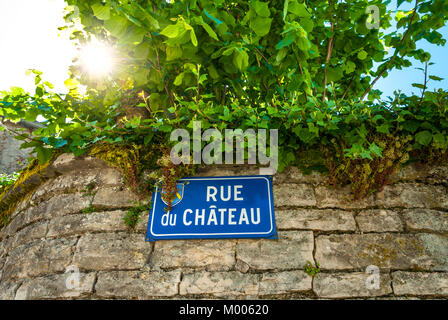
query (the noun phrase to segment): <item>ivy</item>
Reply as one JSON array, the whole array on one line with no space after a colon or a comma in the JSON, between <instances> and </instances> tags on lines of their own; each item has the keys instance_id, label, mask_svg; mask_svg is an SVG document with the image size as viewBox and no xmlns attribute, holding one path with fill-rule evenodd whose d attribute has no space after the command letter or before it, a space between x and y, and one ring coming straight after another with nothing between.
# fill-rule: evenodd
<instances>
[{"instance_id":1,"label":"ivy","mask_svg":"<svg viewBox=\"0 0 448 320\"><path fill-rule=\"evenodd\" d=\"M438 31L447 22L448 10L443 0L416 0L412 10L405 12L400 9L401 0L396 11L387 8L388 1L375 0L329 1L276 0L272 1L217 1L195 0L168 1L67 0L72 9L65 17L73 38L83 45L93 37L108 42L123 59L112 76L100 80L91 78L75 63L71 69L71 78L65 81L70 93L64 95L54 92L50 83L43 81L42 73L34 69L36 90L31 94L19 88L0 93L0 116L3 122L36 121L38 116L43 117L45 126L31 132L8 130L23 142L22 148L32 148L42 164L56 152L69 152L77 156L86 153L102 158L121 170L130 188L138 193L151 185L144 178L145 169L153 168L152 182L162 179L168 189L173 188L176 178L191 172L192 168L175 166L166 161L171 147L170 132L178 128L192 130L193 121L202 120L202 129L279 129L279 171L290 165L296 165L306 172L313 170L327 171L332 185L351 184L356 197L362 197L382 188L398 167L411 161L446 161L448 142L448 92L442 89L427 91L429 81L439 81L443 78L429 72L434 70L428 53L418 47L420 39L425 39L435 45L444 46L446 42ZM410 66L410 57L424 63L422 82L415 85L421 94L407 96L398 91L392 98L380 99L380 92L374 89L375 83L394 69ZM380 10L379 29L366 27L368 5L376 5ZM75 29L76 15L72 13L75 7L83 26L82 30ZM78 90L79 83L87 86L87 94L81 95ZM397 21L397 29L388 33L392 18Z\"/></svg>"},{"instance_id":2,"label":"ivy","mask_svg":"<svg viewBox=\"0 0 448 320\"><path fill-rule=\"evenodd\" d=\"M126 226L131 229L134 229L135 227L141 219L141 216L144 212L148 210L147 206L142 204L138 204L138 205L127 210L126 214L123 218L123 220Z\"/></svg>"},{"instance_id":3,"label":"ivy","mask_svg":"<svg viewBox=\"0 0 448 320\"><path fill-rule=\"evenodd\" d=\"M0 174L0 193L7 187L13 185L14 183L18 178L20 174L19 172L15 172L11 174L1 173Z\"/></svg>"}]
</instances>

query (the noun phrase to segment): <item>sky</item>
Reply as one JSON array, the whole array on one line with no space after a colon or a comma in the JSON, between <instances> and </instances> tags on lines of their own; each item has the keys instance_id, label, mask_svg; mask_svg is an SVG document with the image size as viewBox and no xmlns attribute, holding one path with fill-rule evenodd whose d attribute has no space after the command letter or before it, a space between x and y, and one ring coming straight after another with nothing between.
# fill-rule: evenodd
<instances>
[{"instance_id":1,"label":"sky","mask_svg":"<svg viewBox=\"0 0 448 320\"><path fill-rule=\"evenodd\" d=\"M64 25L63 10L66 5L63 0L0 0L0 90L7 90L12 86L19 86L28 91L32 91L34 87L33 76L26 76L26 70L32 68L42 71L44 80L51 82L55 85L55 90L62 93L67 92L63 82L68 78L68 68L76 54L76 50L69 40L67 34L61 34L57 27ZM414 68L425 66L421 63L412 59L413 66L403 70L393 70L387 78L383 78L378 81L374 88L383 91L383 97L391 96L396 88L400 88L405 93L419 93L419 89L413 88L411 84L415 82L422 83L424 77L422 72ZM430 81L429 90L437 87L448 88L448 45L441 47L430 44L422 39L417 45L432 54L431 61L435 63L429 70L430 74L445 78L442 82ZM405 2L399 9L412 9L412 3ZM448 26L445 26L442 31L444 38L448 39ZM397 0L393 0L390 6L395 9Z\"/></svg>"},{"instance_id":2,"label":"sky","mask_svg":"<svg viewBox=\"0 0 448 320\"><path fill-rule=\"evenodd\" d=\"M0 90L8 90L10 86L19 86L30 92L34 89L34 77L26 75L26 70L32 68L43 72L43 79L54 84L57 91L63 93L67 92L63 82L68 78L68 68L77 51L66 36L57 36L60 32L57 28L64 24L63 15L63 10L66 5L63 0L0 0Z\"/></svg>"},{"instance_id":3,"label":"sky","mask_svg":"<svg viewBox=\"0 0 448 320\"><path fill-rule=\"evenodd\" d=\"M419 88L412 87L412 83L424 83L424 73L420 70L416 70L415 68L419 67L424 69L424 63L411 58L412 66L401 70L393 69L386 78L382 78L375 84L374 89L380 89L383 93L382 97L393 96L393 91L400 89L406 94L410 94L413 92L418 95L422 92ZM448 91L448 24L438 30L447 41L446 46L437 46L428 42L423 39L416 43L417 47L423 49L431 54L430 62L434 62L434 65L428 67L428 73L445 79L442 81L436 81L430 80L428 83L428 91L432 91L436 88L443 88ZM416 2L412 1L411 3L405 2L397 9L404 10L412 10ZM396 0L393 0L389 6L390 9L395 10L396 8ZM396 27L393 19L392 22L391 32Z\"/></svg>"}]
</instances>

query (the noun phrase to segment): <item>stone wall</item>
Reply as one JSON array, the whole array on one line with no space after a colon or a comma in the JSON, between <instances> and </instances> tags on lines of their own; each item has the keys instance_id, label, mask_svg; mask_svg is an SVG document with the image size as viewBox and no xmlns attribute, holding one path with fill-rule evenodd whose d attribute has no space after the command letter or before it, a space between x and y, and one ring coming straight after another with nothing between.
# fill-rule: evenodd
<instances>
[{"instance_id":1,"label":"stone wall","mask_svg":"<svg viewBox=\"0 0 448 320\"><path fill-rule=\"evenodd\" d=\"M105 165L102 161L90 158L78 159L63 154L51 167L50 171L58 175L41 185L30 198L18 207L10 224L0 231L0 299L48 299L85 298L89 299L214 298L276 298L375 298L384 299L407 298L448 298L448 168L432 167L418 170L412 166L404 168L383 191L357 202L350 201L349 188L333 189L326 184L325 177L318 174L304 175L292 167L274 177L274 198L279 240L238 239L222 240L170 240L151 243L144 241L148 217L147 213L133 231L129 231L122 219L137 198L125 187L118 171ZM202 169L197 176L217 176L258 174L254 167L221 166ZM368 285L372 275L365 270L370 264L379 267L379 286ZM319 264L320 272L314 277L304 272L304 265L309 261L314 265ZM80 271L80 286L71 286L72 275L66 272L67 268L74 268ZM92 213L82 213L91 206L99 209Z\"/></svg>"},{"instance_id":2,"label":"stone wall","mask_svg":"<svg viewBox=\"0 0 448 320\"><path fill-rule=\"evenodd\" d=\"M0 132L0 173L6 173L10 174L22 168L25 163L26 165L26 160L30 155L30 149L21 149L19 148L23 141L17 140L5 130Z\"/></svg>"}]
</instances>

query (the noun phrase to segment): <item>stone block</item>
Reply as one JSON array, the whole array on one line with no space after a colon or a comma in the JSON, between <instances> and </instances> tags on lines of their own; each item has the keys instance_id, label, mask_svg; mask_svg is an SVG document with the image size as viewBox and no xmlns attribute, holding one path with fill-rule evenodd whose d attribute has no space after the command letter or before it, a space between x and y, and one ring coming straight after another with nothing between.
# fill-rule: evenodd
<instances>
[{"instance_id":1,"label":"stone block","mask_svg":"<svg viewBox=\"0 0 448 320\"><path fill-rule=\"evenodd\" d=\"M320 185L315 188L317 207L322 208L328 208L351 209L362 209L374 206L373 205L373 196L369 196L365 198L358 200L353 200L353 195L351 189L349 185L342 187L334 188L330 186L324 185Z\"/></svg>"},{"instance_id":2,"label":"stone block","mask_svg":"<svg viewBox=\"0 0 448 320\"><path fill-rule=\"evenodd\" d=\"M155 268L169 269L176 268L204 268L208 270L218 271L226 271L231 269L235 263L235 240L166 240L162 241L157 241L154 246L154 250L151 256L151 266Z\"/></svg>"},{"instance_id":3,"label":"stone block","mask_svg":"<svg viewBox=\"0 0 448 320\"><path fill-rule=\"evenodd\" d=\"M343 270L365 268L370 265L374 265L380 268L405 270L410 269L434 270L441 271L448 270L448 237L439 235L427 234L397 234L383 233L381 234L365 234L324 235L316 237L316 247L315 258L319 262L322 269L331 270Z\"/></svg>"},{"instance_id":4,"label":"stone block","mask_svg":"<svg viewBox=\"0 0 448 320\"><path fill-rule=\"evenodd\" d=\"M208 295L225 298L247 297L258 295L258 274L246 274L234 271L228 272L210 272L202 271L197 273L185 274L179 286L181 295Z\"/></svg>"},{"instance_id":5,"label":"stone block","mask_svg":"<svg viewBox=\"0 0 448 320\"><path fill-rule=\"evenodd\" d=\"M352 273L320 273L314 278L313 285L314 291L319 298L349 298L372 297L384 296L392 293L390 274L380 273L379 276L379 281L378 285L371 282L372 274L360 272L354 272Z\"/></svg>"},{"instance_id":6,"label":"stone block","mask_svg":"<svg viewBox=\"0 0 448 320\"><path fill-rule=\"evenodd\" d=\"M45 299L70 298L79 298L86 297L92 293L95 279L95 273L89 273L87 274L79 273L79 286L73 287L77 282L70 283L69 274L66 274L59 274L27 280L20 286L16 293L15 300L22 300Z\"/></svg>"},{"instance_id":7,"label":"stone block","mask_svg":"<svg viewBox=\"0 0 448 320\"><path fill-rule=\"evenodd\" d=\"M15 294L16 291L20 284L21 283L10 281L0 281L0 300L14 300Z\"/></svg>"},{"instance_id":8,"label":"stone block","mask_svg":"<svg viewBox=\"0 0 448 320\"><path fill-rule=\"evenodd\" d=\"M351 212L340 210L335 210L327 209L323 210L309 209L291 209L287 210L276 210L276 225L279 230L298 229L303 229L321 231L356 231L356 226L355 221Z\"/></svg>"},{"instance_id":9,"label":"stone block","mask_svg":"<svg viewBox=\"0 0 448 320\"><path fill-rule=\"evenodd\" d=\"M91 206L97 207L112 208L127 208L135 206L138 199L137 195L136 195L129 190L121 187L109 187L107 188L103 188L99 189L94 198Z\"/></svg>"},{"instance_id":10,"label":"stone block","mask_svg":"<svg viewBox=\"0 0 448 320\"><path fill-rule=\"evenodd\" d=\"M283 206L295 206L301 207L316 206L316 201L313 188L307 184L281 184L273 187L274 199L274 204L276 207Z\"/></svg>"},{"instance_id":11,"label":"stone block","mask_svg":"<svg viewBox=\"0 0 448 320\"><path fill-rule=\"evenodd\" d=\"M398 232L403 230L403 225L400 218L399 214L393 211L389 210L375 209L370 210L365 210L360 212L356 217L357 222L361 232Z\"/></svg>"},{"instance_id":12,"label":"stone block","mask_svg":"<svg viewBox=\"0 0 448 320\"><path fill-rule=\"evenodd\" d=\"M287 183L304 183L309 184L316 185L326 182L327 176L317 172L313 172L309 174L304 174L301 170L296 167L286 167L283 172L274 175L273 180L274 184Z\"/></svg>"},{"instance_id":13,"label":"stone block","mask_svg":"<svg viewBox=\"0 0 448 320\"><path fill-rule=\"evenodd\" d=\"M308 260L314 264L313 253L314 244L312 231L283 231L279 233L279 240L259 239L239 239L237 245L237 259L247 264L251 269L258 270L283 270L302 269Z\"/></svg>"},{"instance_id":14,"label":"stone block","mask_svg":"<svg viewBox=\"0 0 448 320\"><path fill-rule=\"evenodd\" d=\"M308 275L303 271L297 270L292 271L286 271L275 273L263 273L259 285L259 295L270 295L287 294L308 291L312 290L312 277Z\"/></svg>"},{"instance_id":15,"label":"stone block","mask_svg":"<svg viewBox=\"0 0 448 320\"><path fill-rule=\"evenodd\" d=\"M84 234L90 232L111 232L126 231L127 227L122 219L125 217L126 211L117 210L115 211L101 212L85 213L69 215L55 218L50 221L47 237L58 237Z\"/></svg>"},{"instance_id":16,"label":"stone block","mask_svg":"<svg viewBox=\"0 0 448 320\"><path fill-rule=\"evenodd\" d=\"M140 269L144 266L151 249L151 244L145 242L144 236L140 234L118 233L101 233L99 234L87 234L81 237L77 246L73 261L73 264L77 266L80 270L135 270Z\"/></svg>"},{"instance_id":17,"label":"stone block","mask_svg":"<svg viewBox=\"0 0 448 320\"><path fill-rule=\"evenodd\" d=\"M78 172L82 170L91 169L103 169L107 167L107 164L102 160L92 157L88 156L84 156L76 157L72 154L68 153L65 153L61 155L51 164L51 168L61 174L65 174L74 172Z\"/></svg>"},{"instance_id":18,"label":"stone block","mask_svg":"<svg viewBox=\"0 0 448 320\"><path fill-rule=\"evenodd\" d=\"M5 279L19 279L46 275L58 272L64 272L66 268L70 263L76 239L64 239L59 239L38 241L18 247L11 251L4 266L2 278Z\"/></svg>"},{"instance_id":19,"label":"stone block","mask_svg":"<svg viewBox=\"0 0 448 320\"><path fill-rule=\"evenodd\" d=\"M445 186L437 185L428 185L416 183L399 183L385 186L383 190L376 194L375 204L379 207L386 208L402 207L407 208L446 208L448 205L448 191Z\"/></svg>"},{"instance_id":20,"label":"stone block","mask_svg":"<svg viewBox=\"0 0 448 320\"><path fill-rule=\"evenodd\" d=\"M36 190L31 198L32 201L38 202L38 199L47 194L64 193L72 192L76 191L81 192L84 194L92 193L96 192L96 189L100 187L111 186L124 186L123 178L120 172L113 168L105 168L100 170L96 169L84 170L73 172L69 174L64 174L46 182Z\"/></svg>"},{"instance_id":21,"label":"stone block","mask_svg":"<svg viewBox=\"0 0 448 320\"><path fill-rule=\"evenodd\" d=\"M392 282L395 295L435 296L439 296L448 297L448 273L444 272L431 273L417 272L410 272L398 271L392 273Z\"/></svg>"},{"instance_id":22,"label":"stone block","mask_svg":"<svg viewBox=\"0 0 448 320\"><path fill-rule=\"evenodd\" d=\"M32 224L26 227L14 234L9 238L9 251L17 247L34 241L35 240L44 238L46 234L47 230L48 222L46 221L41 221Z\"/></svg>"},{"instance_id":23,"label":"stone block","mask_svg":"<svg viewBox=\"0 0 448 320\"><path fill-rule=\"evenodd\" d=\"M407 229L413 231L419 231L442 232L448 232L448 212L439 211L427 209L409 209L403 211L403 215Z\"/></svg>"},{"instance_id":24,"label":"stone block","mask_svg":"<svg viewBox=\"0 0 448 320\"><path fill-rule=\"evenodd\" d=\"M39 203L37 206L28 208L24 213L24 219L23 223L27 224L44 219L51 219L55 217L69 214L78 213L82 212L82 210L88 208L90 205L92 197L90 196L86 196L81 193L73 193L71 194L64 194L56 195L48 200L44 202Z\"/></svg>"},{"instance_id":25,"label":"stone block","mask_svg":"<svg viewBox=\"0 0 448 320\"><path fill-rule=\"evenodd\" d=\"M98 275L98 280L95 286L96 295L102 298L114 298L137 299L146 299L156 297L170 297L178 294L178 288L181 276L181 270L175 270L168 272L157 272L123 271L101 272Z\"/></svg>"}]
</instances>

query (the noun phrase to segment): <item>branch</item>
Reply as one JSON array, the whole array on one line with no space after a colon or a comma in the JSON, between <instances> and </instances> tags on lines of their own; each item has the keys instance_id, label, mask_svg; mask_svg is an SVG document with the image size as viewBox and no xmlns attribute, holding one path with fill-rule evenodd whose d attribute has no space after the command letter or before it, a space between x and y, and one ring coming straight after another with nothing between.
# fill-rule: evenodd
<instances>
[{"instance_id":1,"label":"branch","mask_svg":"<svg viewBox=\"0 0 448 320\"><path fill-rule=\"evenodd\" d=\"M196 100L196 104L198 105L200 93L200 87L199 89L200 83L200 65L197 65L197 89Z\"/></svg>"},{"instance_id":2,"label":"branch","mask_svg":"<svg viewBox=\"0 0 448 320\"><path fill-rule=\"evenodd\" d=\"M300 72L303 78L304 72L303 74L303 70L298 58L296 52L295 55L294 55L299 68ZM306 101L308 101L308 96L306 92L305 93Z\"/></svg>"},{"instance_id":3,"label":"branch","mask_svg":"<svg viewBox=\"0 0 448 320\"><path fill-rule=\"evenodd\" d=\"M145 107L149 112L154 119L155 117L150 107L148 101L148 97L150 96L146 97L145 95L145 91L142 91L142 99L144 100L145 106Z\"/></svg>"},{"instance_id":4,"label":"branch","mask_svg":"<svg viewBox=\"0 0 448 320\"><path fill-rule=\"evenodd\" d=\"M340 100L343 100L348 92L348 91L352 84L354 79L355 73L353 73L352 77L349 83L349 84L343 94Z\"/></svg>"},{"instance_id":5,"label":"branch","mask_svg":"<svg viewBox=\"0 0 448 320\"><path fill-rule=\"evenodd\" d=\"M164 88L166 93L168 96L171 105L174 106L175 104L171 94L168 89L167 85L163 78L163 75L159 57L158 50L156 46L154 44L154 48L156 53L157 60L158 70L161 80L164 84ZM154 42L151 32L149 32L149 35L152 41Z\"/></svg>"},{"instance_id":6,"label":"branch","mask_svg":"<svg viewBox=\"0 0 448 320\"><path fill-rule=\"evenodd\" d=\"M411 18L409 23L408 28L405 33L402 40L400 41L400 45L396 48L394 53L390 60L387 63L381 72L373 81L369 86L362 96L361 101L365 100L364 99L371 90L372 88L375 84L383 75L389 68L389 67L394 60L398 53L399 49L399 48L405 41L407 37L409 32L416 13L419 0L416 0L416 2L415 6L413 10L413 14Z\"/></svg>"},{"instance_id":7,"label":"branch","mask_svg":"<svg viewBox=\"0 0 448 320\"><path fill-rule=\"evenodd\" d=\"M257 47L254 47L255 49L265 61L266 63L270 64L268 60L261 52ZM279 85L280 88L281 86L281 84L276 74L275 76L276 80L278 85Z\"/></svg>"},{"instance_id":8,"label":"branch","mask_svg":"<svg viewBox=\"0 0 448 320\"><path fill-rule=\"evenodd\" d=\"M9 127L8 126L8 122L9 124L11 123L8 119L5 123L5 121L1 121L0 123L10 134L18 136L24 136L24 133L17 132L17 131ZM40 140L33 138L29 137L25 137L25 141L27 142L36 141L41 142Z\"/></svg>"},{"instance_id":9,"label":"branch","mask_svg":"<svg viewBox=\"0 0 448 320\"><path fill-rule=\"evenodd\" d=\"M324 83L323 90L322 101L324 101L326 96L327 74L327 66L329 61L331 57L332 52L334 43L334 33L333 34L329 41L327 49L327 53L325 62L324 73ZM334 23L333 18L331 21L331 31L334 32ZM331 0L329 0L329 9L331 6Z\"/></svg>"},{"instance_id":10,"label":"branch","mask_svg":"<svg viewBox=\"0 0 448 320\"><path fill-rule=\"evenodd\" d=\"M424 77L425 75L424 84L424 88L423 88L421 97L419 103L419 107L422 104L424 96L425 91L426 91L428 79L427 81L427 71L428 61L425 61L425 66Z\"/></svg>"}]
</instances>

